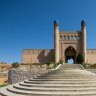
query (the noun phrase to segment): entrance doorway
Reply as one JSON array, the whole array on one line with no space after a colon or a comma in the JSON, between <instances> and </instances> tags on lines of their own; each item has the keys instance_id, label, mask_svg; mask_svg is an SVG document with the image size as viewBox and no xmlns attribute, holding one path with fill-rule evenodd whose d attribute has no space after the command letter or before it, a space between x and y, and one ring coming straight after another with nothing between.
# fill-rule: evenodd
<instances>
[{"instance_id":1,"label":"entrance doorway","mask_svg":"<svg viewBox=\"0 0 96 96\"><path fill-rule=\"evenodd\" d=\"M74 64L76 61L76 50L71 46L69 46L65 51L65 63L72 64Z\"/></svg>"},{"instance_id":2,"label":"entrance doorway","mask_svg":"<svg viewBox=\"0 0 96 96\"><path fill-rule=\"evenodd\" d=\"M72 56L67 56L67 62L65 63L72 64L74 63L74 57Z\"/></svg>"}]
</instances>

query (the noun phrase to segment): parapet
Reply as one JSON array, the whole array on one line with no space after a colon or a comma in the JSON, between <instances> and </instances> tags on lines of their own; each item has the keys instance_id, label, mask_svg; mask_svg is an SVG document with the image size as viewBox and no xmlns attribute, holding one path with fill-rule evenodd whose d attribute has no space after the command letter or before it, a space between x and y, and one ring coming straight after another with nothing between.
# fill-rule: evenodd
<instances>
[{"instance_id":1,"label":"parapet","mask_svg":"<svg viewBox=\"0 0 96 96\"><path fill-rule=\"evenodd\" d=\"M46 53L49 53L50 51L54 51L54 49L24 49L23 52L23 54L38 54L43 51Z\"/></svg>"},{"instance_id":2,"label":"parapet","mask_svg":"<svg viewBox=\"0 0 96 96\"><path fill-rule=\"evenodd\" d=\"M96 54L96 49L87 49L87 53L90 54Z\"/></svg>"}]
</instances>

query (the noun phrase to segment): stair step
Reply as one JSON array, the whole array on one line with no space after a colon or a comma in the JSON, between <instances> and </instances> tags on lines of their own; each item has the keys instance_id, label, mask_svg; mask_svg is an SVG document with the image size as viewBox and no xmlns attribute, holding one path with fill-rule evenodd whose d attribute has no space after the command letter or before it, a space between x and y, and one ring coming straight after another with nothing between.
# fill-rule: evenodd
<instances>
[{"instance_id":1,"label":"stair step","mask_svg":"<svg viewBox=\"0 0 96 96\"><path fill-rule=\"evenodd\" d=\"M13 87L11 88L7 88L8 91L14 93L19 94L28 95L41 94L39 95L44 94L49 94L47 95L51 94L49 95L53 94L56 95L54 94L58 95L62 95L61 94L65 95L66 93L66 95L69 94L80 94L78 95L83 94L94 94L92 95L96 94L96 91L92 90L94 91L83 91L85 90L81 91L76 91L76 90L69 92L71 91L57 91L59 92L55 91L47 91L49 90L45 91L30 91L26 90L25 92L25 90L21 90L15 89Z\"/></svg>"},{"instance_id":2,"label":"stair step","mask_svg":"<svg viewBox=\"0 0 96 96\"><path fill-rule=\"evenodd\" d=\"M33 86L37 86L35 87L40 86L40 87L44 86L49 87L47 86L52 87L68 87L66 86L71 87L80 87L85 86L86 87L87 86L92 87L96 87L96 84L33 84L23 83L19 83L19 85L23 86L21 85L27 86L31 86L29 87Z\"/></svg>"},{"instance_id":3,"label":"stair step","mask_svg":"<svg viewBox=\"0 0 96 96\"><path fill-rule=\"evenodd\" d=\"M3 88L0 88L0 95L3 96L96 96L96 75L93 73L83 70L81 70L82 68L78 65L69 65L65 64L67 65L61 65L59 69L55 70L37 77L35 78L31 78L28 80L26 80L22 82L15 84L10 85Z\"/></svg>"},{"instance_id":4,"label":"stair step","mask_svg":"<svg viewBox=\"0 0 96 96\"><path fill-rule=\"evenodd\" d=\"M79 78L81 79L74 79L76 78L72 79L73 78L69 79L63 79L65 78L60 79L62 78L54 79L48 79L44 78L46 79L36 78L34 79L30 78L29 81L55 81L53 80L58 81L96 81L96 79L90 78L92 79L85 79L87 78L83 79Z\"/></svg>"},{"instance_id":5,"label":"stair step","mask_svg":"<svg viewBox=\"0 0 96 96\"><path fill-rule=\"evenodd\" d=\"M52 88L51 86L51 88L45 87L26 87L18 85L14 85L13 87L17 89L26 90L32 90L30 91L35 90L51 90L49 91L56 90L60 90L58 91L62 90L69 91L79 90L84 91L85 90L89 91L94 90L96 91L96 87L89 88L91 87L79 88L80 87L76 88L57 88L59 87L55 88L57 87Z\"/></svg>"},{"instance_id":6,"label":"stair step","mask_svg":"<svg viewBox=\"0 0 96 96\"><path fill-rule=\"evenodd\" d=\"M45 81L41 81L35 82L37 81L31 81L27 80L25 81L24 82L24 83L28 83L31 84L29 83L33 84L31 83L36 84L46 84L44 83L49 84L87 84L90 83L88 84L92 83L90 84L94 83L92 84L96 83L96 81L79 81L81 82L75 81L76 82L72 81L67 82L69 81L47 81L43 82Z\"/></svg>"}]
</instances>

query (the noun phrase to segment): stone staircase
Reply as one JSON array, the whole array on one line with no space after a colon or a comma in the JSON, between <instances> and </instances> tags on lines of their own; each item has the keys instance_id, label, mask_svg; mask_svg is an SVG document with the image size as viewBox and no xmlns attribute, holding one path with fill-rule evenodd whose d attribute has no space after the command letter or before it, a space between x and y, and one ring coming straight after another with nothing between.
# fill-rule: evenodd
<instances>
[{"instance_id":1,"label":"stone staircase","mask_svg":"<svg viewBox=\"0 0 96 96\"><path fill-rule=\"evenodd\" d=\"M62 65L58 68L60 69L54 70L41 76L39 76L35 78L31 78L28 80L26 80L22 82L15 84L4 87L0 89L0 95L3 96L96 96L96 75L93 73L83 70L82 71L82 67L79 67L81 66L75 64L71 65L65 64L66 65Z\"/></svg>"}]
</instances>

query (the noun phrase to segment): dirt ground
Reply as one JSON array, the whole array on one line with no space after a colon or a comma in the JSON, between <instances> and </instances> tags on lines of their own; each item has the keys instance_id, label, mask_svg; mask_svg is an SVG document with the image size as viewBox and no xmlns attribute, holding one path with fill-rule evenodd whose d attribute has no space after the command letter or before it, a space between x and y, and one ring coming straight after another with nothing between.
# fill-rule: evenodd
<instances>
[{"instance_id":1,"label":"dirt ground","mask_svg":"<svg viewBox=\"0 0 96 96\"><path fill-rule=\"evenodd\" d=\"M0 85L1 85L5 84L8 79L9 78L0 78Z\"/></svg>"}]
</instances>

